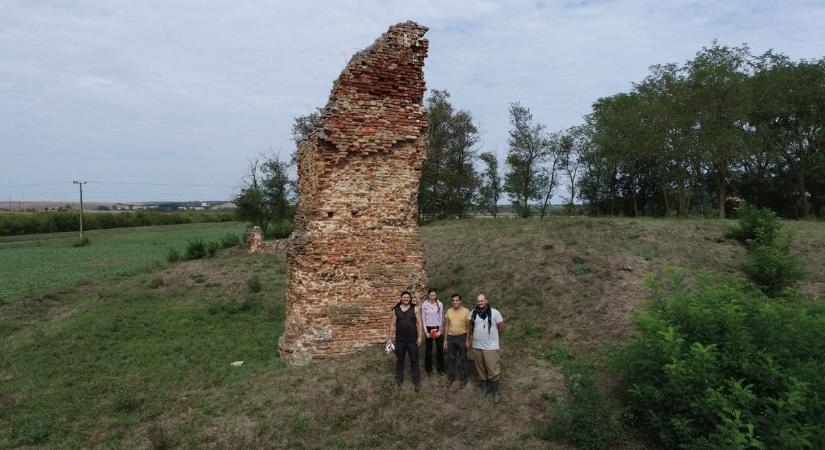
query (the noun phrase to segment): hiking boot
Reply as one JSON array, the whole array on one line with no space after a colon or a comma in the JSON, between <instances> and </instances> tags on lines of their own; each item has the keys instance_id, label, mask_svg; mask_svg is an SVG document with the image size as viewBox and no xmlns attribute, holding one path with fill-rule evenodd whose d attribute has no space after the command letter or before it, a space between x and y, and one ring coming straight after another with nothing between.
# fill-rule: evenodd
<instances>
[{"instance_id":1,"label":"hiking boot","mask_svg":"<svg viewBox=\"0 0 825 450\"><path fill-rule=\"evenodd\" d=\"M414 389L415 392L419 392L421 389L421 384L420 382L415 384Z\"/></svg>"},{"instance_id":2,"label":"hiking boot","mask_svg":"<svg viewBox=\"0 0 825 450\"><path fill-rule=\"evenodd\" d=\"M501 399L501 389L500 382L496 381L497 382L493 382L494 386L493 390L494 394L494 403L496 404L500 403Z\"/></svg>"},{"instance_id":3,"label":"hiking boot","mask_svg":"<svg viewBox=\"0 0 825 450\"><path fill-rule=\"evenodd\" d=\"M455 378L449 377L448 377L445 384L446 387L449 388L453 385L454 379Z\"/></svg>"},{"instance_id":4,"label":"hiking boot","mask_svg":"<svg viewBox=\"0 0 825 450\"><path fill-rule=\"evenodd\" d=\"M490 387L488 382L486 381L481 381L480 387L479 400L483 400L489 391Z\"/></svg>"},{"instance_id":5,"label":"hiking boot","mask_svg":"<svg viewBox=\"0 0 825 450\"><path fill-rule=\"evenodd\" d=\"M460 379L459 385L458 389L462 389L466 386L467 382L467 380L465 377L464 379Z\"/></svg>"}]
</instances>

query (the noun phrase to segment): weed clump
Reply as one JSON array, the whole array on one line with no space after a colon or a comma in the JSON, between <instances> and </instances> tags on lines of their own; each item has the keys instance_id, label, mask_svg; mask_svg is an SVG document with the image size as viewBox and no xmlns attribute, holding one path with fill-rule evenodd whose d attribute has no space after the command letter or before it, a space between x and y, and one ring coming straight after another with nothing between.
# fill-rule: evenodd
<instances>
[{"instance_id":1,"label":"weed clump","mask_svg":"<svg viewBox=\"0 0 825 450\"><path fill-rule=\"evenodd\" d=\"M256 274L247 279L247 285L251 293L258 293L262 291L263 287L262 281L259 276Z\"/></svg>"},{"instance_id":2,"label":"weed clump","mask_svg":"<svg viewBox=\"0 0 825 450\"><path fill-rule=\"evenodd\" d=\"M758 208L746 202L742 202L735 210L735 214L738 220L737 226L732 227L728 235L733 238L743 243L746 243L751 246L772 245L777 237L782 226L781 222L776 213L767 208Z\"/></svg>"},{"instance_id":3,"label":"weed clump","mask_svg":"<svg viewBox=\"0 0 825 450\"><path fill-rule=\"evenodd\" d=\"M214 257L216 253L221 247L221 243L216 241L207 241L205 245L206 253L209 258Z\"/></svg>"},{"instance_id":4,"label":"weed clump","mask_svg":"<svg viewBox=\"0 0 825 450\"><path fill-rule=\"evenodd\" d=\"M290 236L293 230L293 226L291 221L288 220L274 221L267 225L265 232L265 237L271 239L279 239L286 238Z\"/></svg>"},{"instance_id":5,"label":"weed clump","mask_svg":"<svg viewBox=\"0 0 825 450\"><path fill-rule=\"evenodd\" d=\"M539 434L545 439L561 439L573 444L577 449L602 450L615 447L621 442L626 440L627 433L626 424L626 412L619 403L610 397L608 393L599 383L596 371L586 363L573 356L567 348L562 346L555 346L541 355L560 366L565 379L565 390L560 398L548 397L552 402L548 409L553 421L541 428Z\"/></svg>"},{"instance_id":6,"label":"weed clump","mask_svg":"<svg viewBox=\"0 0 825 450\"><path fill-rule=\"evenodd\" d=\"M173 248L169 248L167 252L167 261L171 263L173 263L183 260L182 256L177 250Z\"/></svg>"},{"instance_id":7,"label":"weed clump","mask_svg":"<svg viewBox=\"0 0 825 450\"><path fill-rule=\"evenodd\" d=\"M768 295L772 297L779 296L789 288L793 286L805 276L805 270L799 259L789 254L786 246L777 247L763 245L754 247L742 265L742 269L751 281L757 285Z\"/></svg>"},{"instance_id":8,"label":"weed clump","mask_svg":"<svg viewBox=\"0 0 825 450\"><path fill-rule=\"evenodd\" d=\"M86 236L83 237L83 238L73 244L73 247L84 247L90 245L91 245L91 243L90 239Z\"/></svg>"},{"instance_id":9,"label":"weed clump","mask_svg":"<svg viewBox=\"0 0 825 450\"><path fill-rule=\"evenodd\" d=\"M821 375L825 369L825 307L793 299L781 302L772 301L762 292L732 280L714 277L703 273L696 274L696 286L688 287L679 273L670 273L665 279L652 283L653 297L648 310L633 318L639 333L615 355L611 364L624 382L626 400L635 421L665 448L707 449L752 448L825 448L825 430L821 426L825 411L825 383Z\"/></svg>"},{"instance_id":10,"label":"weed clump","mask_svg":"<svg viewBox=\"0 0 825 450\"><path fill-rule=\"evenodd\" d=\"M240 237L236 234L228 233L222 237L220 243L221 241L221 247L225 249L240 245L241 241Z\"/></svg>"},{"instance_id":11,"label":"weed clump","mask_svg":"<svg viewBox=\"0 0 825 450\"><path fill-rule=\"evenodd\" d=\"M744 202L735 209L738 219L738 226L732 229L728 236L736 239L747 244L750 251L748 256L741 266L748 278L768 295L772 297L777 297L793 286L805 276L805 270L798 258L790 255L786 238L781 243L778 239L782 225L776 214L768 208L757 208Z\"/></svg>"},{"instance_id":12,"label":"weed clump","mask_svg":"<svg viewBox=\"0 0 825 450\"><path fill-rule=\"evenodd\" d=\"M148 287L151 289L157 289L164 286L164 281L162 277L154 277L156 278L152 278L147 284L147 288Z\"/></svg>"},{"instance_id":13,"label":"weed clump","mask_svg":"<svg viewBox=\"0 0 825 450\"><path fill-rule=\"evenodd\" d=\"M185 250L185 259L190 260L199 259L205 257L207 254L206 244L203 240L199 238L188 242L187 246Z\"/></svg>"}]
</instances>

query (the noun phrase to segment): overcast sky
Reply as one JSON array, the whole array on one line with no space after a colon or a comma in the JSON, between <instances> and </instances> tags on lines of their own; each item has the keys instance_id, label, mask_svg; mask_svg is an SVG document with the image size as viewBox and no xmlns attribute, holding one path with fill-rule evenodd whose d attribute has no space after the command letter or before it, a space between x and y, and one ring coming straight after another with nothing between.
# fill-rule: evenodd
<instances>
[{"instance_id":1,"label":"overcast sky","mask_svg":"<svg viewBox=\"0 0 825 450\"><path fill-rule=\"evenodd\" d=\"M424 71L429 89L448 89L455 107L471 111L483 132L481 149L507 153L508 103L518 101L532 109L536 119L553 131L579 123L595 99L626 90L645 76L651 64L686 61L715 38L725 45L749 44L755 54L772 48L796 59L825 57L825 1L597 1L310 1L164 1L0 0L0 200L76 200L75 179L89 180L85 198L91 201L222 200L233 196L249 155L271 151L287 158L292 150L290 134L292 119L326 103L332 83L353 53L369 45L392 24L411 19L429 27L430 52Z\"/></svg>"}]
</instances>

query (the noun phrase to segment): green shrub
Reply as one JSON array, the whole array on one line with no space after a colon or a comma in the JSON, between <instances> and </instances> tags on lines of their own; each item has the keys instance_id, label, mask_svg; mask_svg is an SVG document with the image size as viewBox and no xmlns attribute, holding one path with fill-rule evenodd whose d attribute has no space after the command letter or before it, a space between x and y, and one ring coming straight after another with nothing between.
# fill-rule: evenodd
<instances>
[{"instance_id":1,"label":"green shrub","mask_svg":"<svg viewBox=\"0 0 825 450\"><path fill-rule=\"evenodd\" d=\"M261 291L263 287L260 277L256 274L247 280L247 285L251 293L257 293Z\"/></svg>"},{"instance_id":2,"label":"green shrub","mask_svg":"<svg viewBox=\"0 0 825 450\"><path fill-rule=\"evenodd\" d=\"M75 243L74 242L73 247L84 247L90 245L91 245L91 243L90 239L86 236L84 236L84 237Z\"/></svg>"},{"instance_id":3,"label":"green shrub","mask_svg":"<svg viewBox=\"0 0 825 450\"><path fill-rule=\"evenodd\" d=\"M233 213L189 212L170 212L141 211L137 212L99 213L84 215L84 229L89 230L141 226L212 222L222 222L235 220ZM50 211L48 212L0 214L0 236L6 236L60 232L75 231L79 230L79 211Z\"/></svg>"},{"instance_id":4,"label":"green shrub","mask_svg":"<svg viewBox=\"0 0 825 450\"><path fill-rule=\"evenodd\" d=\"M762 292L747 285L701 273L696 274L695 286L690 288L683 282L684 274L672 273L652 285L653 297L647 311L633 318L639 333L614 355L611 364L625 387L626 401L635 420L666 448L712 449L779 448L786 449L825 448L825 429L821 425L825 416L825 321L825 306L796 299L772 301Z\"/></svg>"},{"instance_id":5,"label":"green shrub","mask_svg":"<svg viewBox=\"0 0 825 450\"><path fill-rule=\"evenodd\" d=\"M537 357L549 360L549 361L560 365L572 359L573 357L572 353L569 348L561 344L555 344L546 350L541 350L537 352Z\"/></svg>"},{"instance_id":6,"label":"green shrub","mask_svg":"<svg viewBox=\"0 0 825 450\"><path fill-rule=\"evenodd\" d=\"M165 283L163 278L161 277L154 277L156 278L152 278L147 284L147 288L148 287L151 289L157 289L164 286Z\"/></svg>"},{"instance_id":7,"label":"green shrub","mask_svg":"<svg viewBox=\"0 0 825 450\"><path fill-rule=\"evenodd\" d=\"M805 276L805 270L799 259L789 254L787 246L777 247L763 245L754 247L742 265L743 270L751 281L758 285L765 293L772 297L780 295L788 288L793 286Z\"/></svg>"},{"instance_id":8,"label":"green shrub","mask_svg":"<svg viewBox=\"0 0 825 450\"><path fill-rule=\"evenodd\" d=\"M236 234L228 233L221 238L221 244L222 248L230 248L239 245L241 241L240 237Z\"/></svg>"},{"instance_id":9,"label":"green shrub","mask_svg":"<svg viewBox=\"0 0 825 450\"><path fill-rule=\"evenodd\" d=\"M572 444L578 449L597 450L615 448L627 435L625 421L626 414L620 405L608 395L607 391L598 383L595 371L591 367L572 356L567 349L560 347L550 351L547 357L558 362L565 379L565 389L562 397L550 405L549 412L552 419L549 425L544 427L541 434L547 439L561 439Z\"/></svg>"},{"instance_id":10,"label":"green shrub","mask_svg":"<svg viewBox=\"0 0 825 450\"><path fill-rule=\"evenodd\" d=\"M283 220L279 221L276 221L269 224L267 226L264 234L267 239L280 239L289 237L293 230L293 226L291 221L287 220Z\"/></svg>"},{"instance_id":11,"label":"green shrub","mask_svg":"<svg viewBox=\"0 0 825 450\"><path fill-rule=\"evenodd\" d=\"M574 264L572 268L571 267L571 272L575 275L583 275L591 272L591 270L587 265L583 264Z\"/></svg>"},{"instance_id":12,"label":"green shrub","mask_svg":"<svg viewBox=\"0 0 825 450\"><path fill-rule=\"evenodd\" d=\"M199 259L205 257L207 253L206 245L203 239L199 238L191 241L187 241L187 246L185 250L185 259L190 260Z\"/></svg>"},{"instance_id":13,"label":"green shrub","mask_svg":"<svg viewBox=\"0 0 825 450\"><path fill-rule=\"evenodd\" d=\"M216 241L209 241L207 242L206 243L206 252L209 257L214 257L217 251L222 248L221 243Z\"/></svg>"},{"instance_id":14,"label":"green shrub","mask_svg":"<svg viewBox=\"0 0 825 450\"><path fill-rule=\"evenodd\" d=\"M183 259L179 252L175 249L173 248L169 248L167 252L167 261L171 263L177 262L182 260Z\"/></svg>"},{"instance_id":15,"label":"green shrub","mask_svg":"<svg viewBox=\"0 0 825 450\"><path fill-rule=\"evenodd\" d=\"M777 236L782 226L781 222L776 213L767 208L758 208L743 201L735 210L735 214L738 220L738 224L731 229L729 235L739 241L753 246L766 245L772 245Z\"/></svg>"}]
</instances>

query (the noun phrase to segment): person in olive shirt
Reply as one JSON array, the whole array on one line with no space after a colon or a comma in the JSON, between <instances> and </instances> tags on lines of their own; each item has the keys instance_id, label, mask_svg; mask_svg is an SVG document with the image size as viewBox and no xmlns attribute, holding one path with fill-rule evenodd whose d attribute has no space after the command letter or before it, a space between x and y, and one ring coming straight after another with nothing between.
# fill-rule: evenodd
<instances>
[{"instance_id":1,"label":"person in olive shirt","mask_svg":"<svg viewBox=\"0 0 825 450\"><path fill-rule=\"evenodd\" d=\"M412 297L409 291L403 291L400 302L393 307L390 319L390 327L387 344L391 344L394 336L395 338L396 369L395 374L396 381L399 386L403 383L405 359L408 353L412 372L412 380L417 393L421 386L420 380L419 349L422 339L420 331L422 327L421 316L418 306L411 304Z\"/></svg>"},{"instance_id":2,"label":"person in olive shirt","mask_svg":"<svg viewBox=\"0 0 825 450\"><path fill-rule=\"evenodd\" d=\"M452 307L446 311L445 329L444 332L447 336L447 340L444 343L444 348L448 353L448 378L446 382L446 387L451 387L455 379L457 370L460 380L459 389L463 389L466 385L469 373L469 362L467 359L467 349L466 340L470 311L464 307L460 294L453 294L451 298Z\"/></svg>"}]
</instances>

